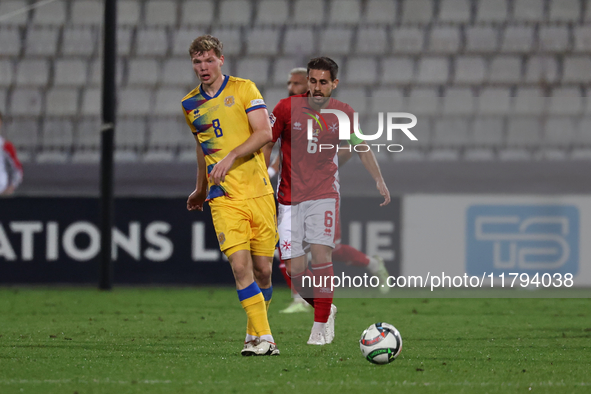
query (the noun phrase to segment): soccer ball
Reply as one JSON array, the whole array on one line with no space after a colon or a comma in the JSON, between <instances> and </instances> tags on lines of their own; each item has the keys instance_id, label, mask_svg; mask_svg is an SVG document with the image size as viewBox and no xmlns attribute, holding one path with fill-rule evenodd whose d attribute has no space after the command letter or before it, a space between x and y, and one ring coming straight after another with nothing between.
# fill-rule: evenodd
<instances>
[{"instance_id":1,"label":"soccer ball","mask_svg":"<svg viewBox=\"0 0 591 394\"><path fill-rule=\"evenodd\" d=\"M376 364L387 364L395 360L400 353L402 346L402 340L399 332L393 325L386 323L376 323L371 325L368 329L364 330L360 339L360 348L363 355L369 362Z\"/></svg>"}]
</instances>

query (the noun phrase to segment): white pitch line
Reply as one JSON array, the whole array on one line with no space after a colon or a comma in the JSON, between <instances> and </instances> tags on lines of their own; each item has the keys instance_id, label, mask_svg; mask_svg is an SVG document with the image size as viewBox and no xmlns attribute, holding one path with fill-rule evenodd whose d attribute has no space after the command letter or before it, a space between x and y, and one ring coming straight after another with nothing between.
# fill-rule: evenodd
<instances>
[{"instance_id":1,"label":"white pitch line","mask_svg":"<svg viewBox=\"0 0 591 394\"><path fill-rule=\"evenodd\" d=\"M0 22L11 19L13 17L20 14L25 13L31 10L51 3L57 0L43 0L28 6L24 7L0 16Z\"/></svg>"}]
</instances>

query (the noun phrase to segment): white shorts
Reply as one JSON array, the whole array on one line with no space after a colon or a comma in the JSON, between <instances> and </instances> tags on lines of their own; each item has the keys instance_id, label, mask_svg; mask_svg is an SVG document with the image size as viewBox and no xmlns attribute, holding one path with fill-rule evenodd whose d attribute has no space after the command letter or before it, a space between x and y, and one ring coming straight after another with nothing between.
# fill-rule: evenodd
<instances>
[{"instance_id":1,"label":"white shorts","mask_svg":"<svg viewBox=\"0 0 591 394\"><path fill-rule=\"evenodd\" d=\"M293 205L278 205L278 231L280 240L279 245L281 259L285 260L305 255L308 250L310 244L317 244L324 245L334 248L336 218L336 199L328 199L312 200Z\"/></svg>"}]
</instances>

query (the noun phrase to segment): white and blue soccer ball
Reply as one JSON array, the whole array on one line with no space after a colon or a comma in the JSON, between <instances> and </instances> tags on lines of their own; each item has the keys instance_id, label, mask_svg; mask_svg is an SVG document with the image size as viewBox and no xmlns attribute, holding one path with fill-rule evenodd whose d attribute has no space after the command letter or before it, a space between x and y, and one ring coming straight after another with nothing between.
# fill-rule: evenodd
<instances>
[{"instance_id":1,"label":"white and blue soccer ball","mask_svg":"<svg viewBox=\"0 0 591 394\"><path fill-rule=\"evenodd\" d=\"M386 323L376 323L371 325L368 329L364 330L360 339L360 348L363 355L369 362L376 364L386 364L390 363L396 359L400 353L402 348L402 339L398 330L393 325Z\"/></svg>"}]
</instances>

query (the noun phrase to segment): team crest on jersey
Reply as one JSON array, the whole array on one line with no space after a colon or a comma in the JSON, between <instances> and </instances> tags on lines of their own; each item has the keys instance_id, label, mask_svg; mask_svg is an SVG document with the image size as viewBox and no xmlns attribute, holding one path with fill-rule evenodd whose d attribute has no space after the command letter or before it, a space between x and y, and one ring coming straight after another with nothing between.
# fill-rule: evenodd
<instances>
[{"instance_id":1,"label":"team crest on jersey","mask_svg":"<svg viewBox=\"0 0 591 394\"><path fill-rule=\"evenodd\" d=\"M226 239L225 236L226 235L222 232L223 233L219 233L218 238L218 240L221 247L224 243Z\"/></svg>"},{"instance_id":2,"label":"team crest on jersey","mask_svg":"<svg viewBox=\"0 0 591 394\"><path fill-rule=\"evenodd\" d=\"M285 240L281 246L283 250L284 249L286 251L291 250L291 242L290 242L286 240L286 242Z\"/></svg>"},{"instance_id":3,"label":"team crest on jersey","mask_svg":"<svg viewBox=\"0 0 591 394\"><path fill-rule=\"evenodd\" d=\"M228 107L229 107L233 106L235 102L234 97L235 96L229 96L224 99L224 104Z\"/></svg>"},{"instance_id":4,"label":"team crest on jersey","mask_svg":"<svg viewBox=\"0 0 591 394\"><path fill-rule=\"evenodd\" d=\"M314 129L313 132L313 136L318 136L320 132L320 129Z\"/></svg>"}]
</instances>

